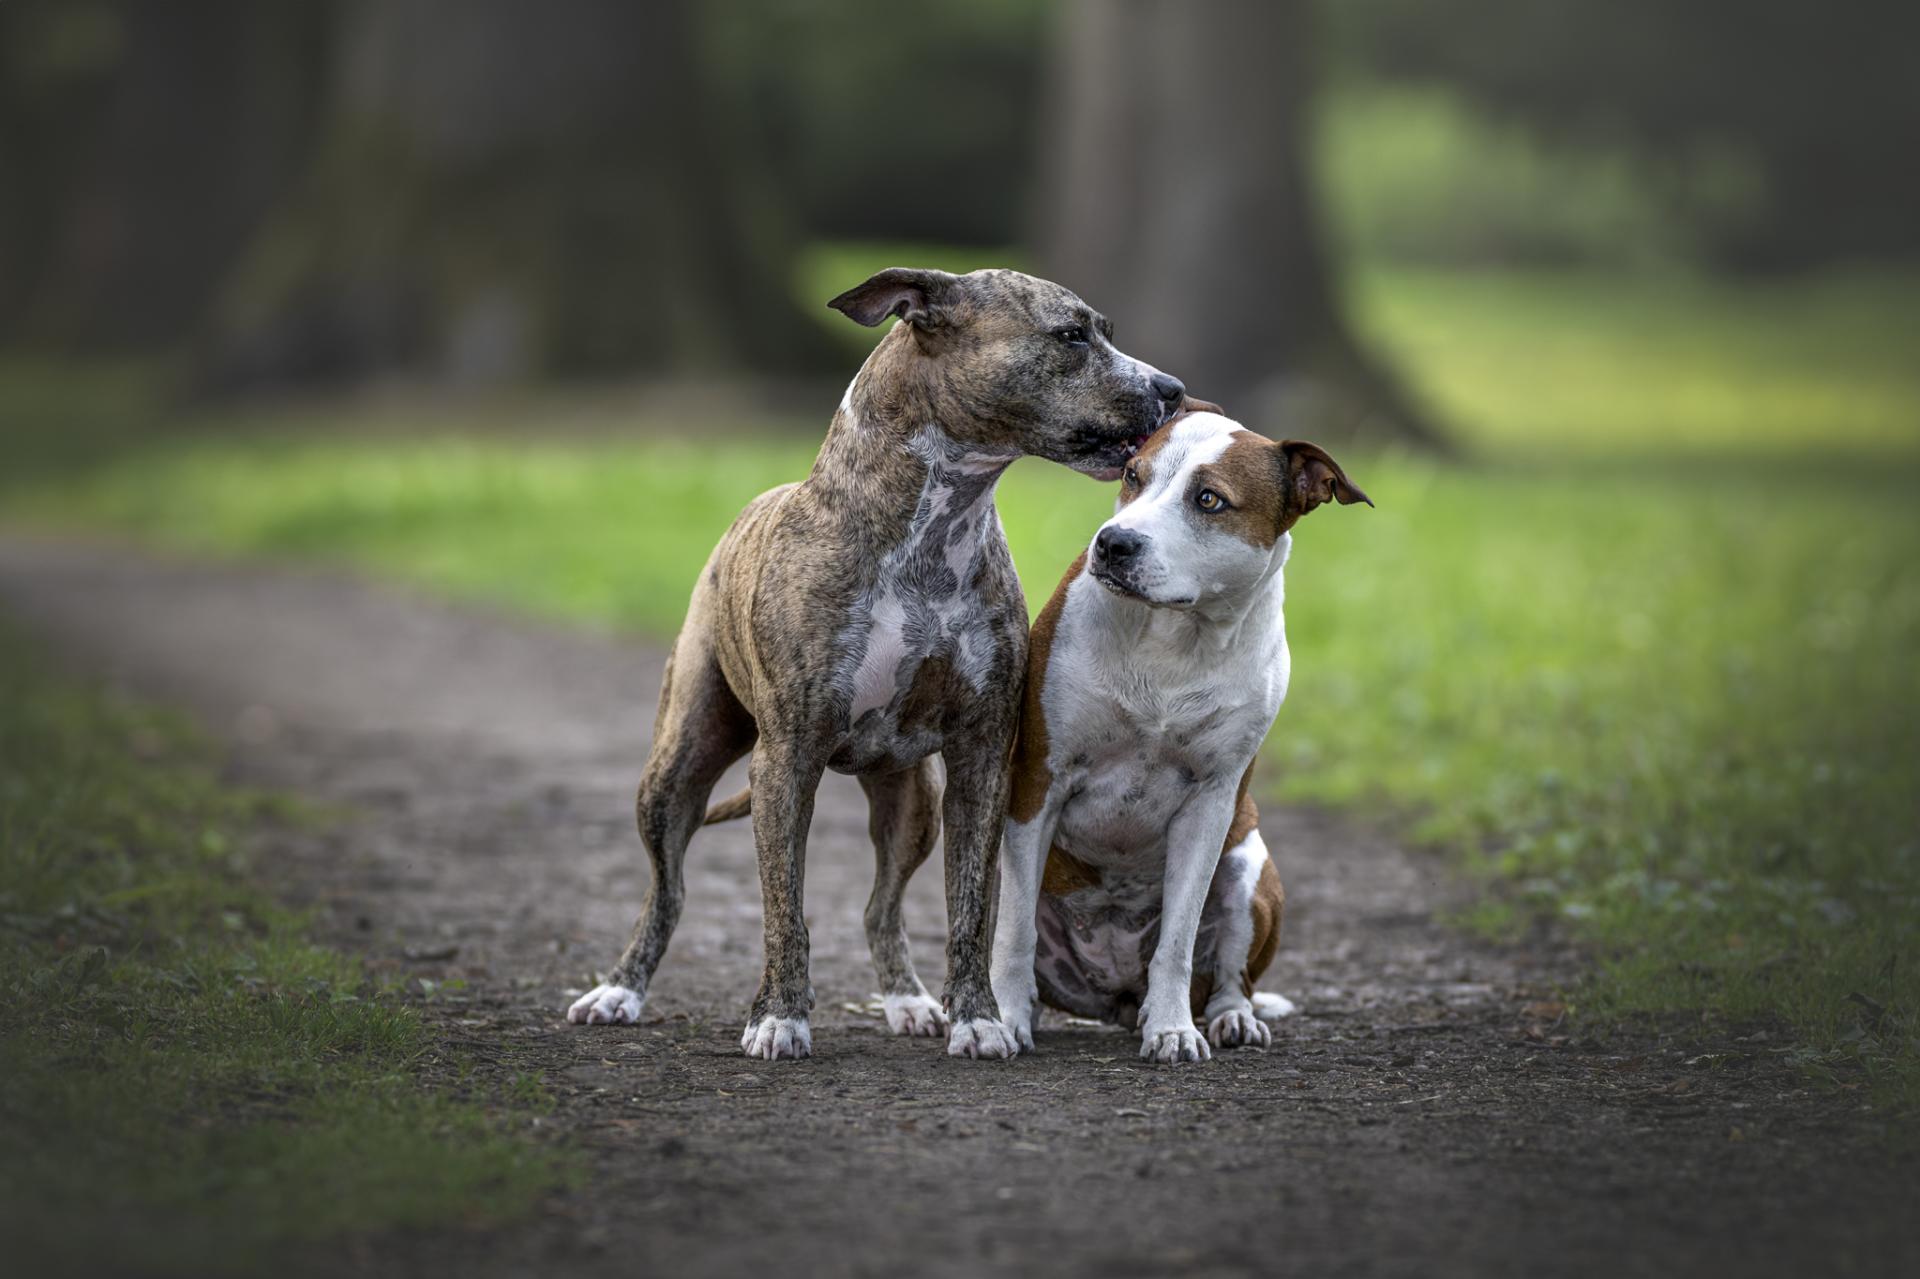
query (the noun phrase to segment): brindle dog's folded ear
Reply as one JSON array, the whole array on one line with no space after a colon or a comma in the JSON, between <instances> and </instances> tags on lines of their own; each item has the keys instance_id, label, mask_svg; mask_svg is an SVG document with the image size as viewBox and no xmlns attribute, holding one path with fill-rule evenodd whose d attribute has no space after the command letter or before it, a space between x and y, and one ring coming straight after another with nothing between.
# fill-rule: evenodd
<instances>
[{"instance_id":1,"label":"brindle dog's folded ear","mask_svg":"<svg viewBox=\"0 0 1920 1279\"><path fill-rule=\"evenodd\" d=\"M1309 441L1282 441L1279 447L1285 462L1285 486L1293 517L1303 516L1319 505L1330 500L1343 504L1364 503L1372 507L1371 499L1348 479L1340 465L1322 448Z\"/></svg>"},{"instance_id":2,"label":"brindle dog's folded ear","mask_svg":"<svg viewBox=\"0 0 1920 1279\"><path fill-rule=\"evenodd\" d=\"M927 330L944 323L959 282L958 277L940 270L895 267L882 270L863 283L832 299L828 304L864 326L874 327L890 316L898 316L918 329Z\"/></svg>"}]
</instances>

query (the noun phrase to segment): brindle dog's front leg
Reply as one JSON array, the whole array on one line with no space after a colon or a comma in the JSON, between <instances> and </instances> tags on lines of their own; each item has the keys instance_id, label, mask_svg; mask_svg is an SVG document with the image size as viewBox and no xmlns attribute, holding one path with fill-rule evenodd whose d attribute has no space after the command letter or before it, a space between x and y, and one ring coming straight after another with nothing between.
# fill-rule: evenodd
<instances>
[{"instance_id":1,"label":"brindle dog's front leg","mask_svg":"<svg viewBox=\"0 0 1920 1279\"><path fill-rule=\"evenodd\" d=\"M769 1059L808 1057L811 1053L809 1018L814 999L809 977L810 945L803 907L804 863L816 792L824 770L824 754L791 741L763 736L755 749L750 770L753 822L763 894L765 969L741 1043L748 1056Z\"/></svg>"},{"instance_id":2,"label":"brindle dog's front leg","mask_svg":"<svg viewBox=\"0 0 1920 1279\"><path fill-rule=\"evenodd\" d=\"M945 835L945 879L949 928L946 1006L951 1022L947 1052L972 1058L1011 1058L1019 1051L1016 1039L999 1015L991 985L989 965L993 923L990 905L995 880L996 854L1003 821L1008 781L1010 733L982 733L956 743L951 735L943 757L948 775L942 815Z\"/></svg>"}]
</instances>

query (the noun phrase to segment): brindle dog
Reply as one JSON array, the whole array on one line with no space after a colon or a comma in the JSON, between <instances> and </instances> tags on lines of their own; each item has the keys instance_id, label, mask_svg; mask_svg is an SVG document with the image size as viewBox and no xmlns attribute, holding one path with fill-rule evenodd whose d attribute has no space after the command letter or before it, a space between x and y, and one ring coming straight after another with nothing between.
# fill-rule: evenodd
<instances>
[{"instance_id":1,"label":"brindle dog","mask_svg":"<svg viewBox=\"0 0 1920 1279\"><path fill-rule=\"evenodd\" d=\"M864 921L891 1028L901 1034L947 1034L950 1055L1010 1058L1018 1046L999 1018L989 978L990 895L1027 648L1027 612L992 498L998 477L1020 455L1037 455L1112 481L1142 441L1181 405L1182 383L1115 349L1109 322L1061 285L997 269L964 275L896 268L882 271L828 304L868 327L899 316L848 388L808 479L764 493L743 511L704 568L670 657L636 811L654 882L630 943L606 981L568 1009L571 1022L634 1022L682 907L682 857L720 773L751 750L749 791L715 807L709 821L752 812L764 903L765 970L741 1043L749 1057L809 1056L809 938L801 904L805 850L816 788L826 768L857 776L868 794L878 871ZM910 962L899 902L910 875L928 855L943 821L949 938L944 1008L929 996ZM944 760L944 799L930 757Z\"/></svg>"}]
</instances>

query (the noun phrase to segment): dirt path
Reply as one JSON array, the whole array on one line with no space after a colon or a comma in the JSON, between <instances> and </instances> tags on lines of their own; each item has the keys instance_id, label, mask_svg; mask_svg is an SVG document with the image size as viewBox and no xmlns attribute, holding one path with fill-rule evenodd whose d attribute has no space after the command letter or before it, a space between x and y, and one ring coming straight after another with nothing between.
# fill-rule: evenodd
<instances>
[{"instance_id":1,"label":"dirt path","mask_svg":"<svg viewBox=\"0 0 1920 1279\"><path fill-rule=\"evenodd\" d=\"M1454 892L1437 863L1312 813L1274 812L1264 826L1290 891L1287 933L1267 985L1304 1004L1267 1052L1226 1052L1204 1067L1145 1067L1122 1032L1048 1024L1041 1056L991 1064L950 1061L929 1041L897 1041L858 1006L873 988L859 922L872 867L858 787L831 776L818 804L807 880L819 1005L812 1062L769 1065L741 1057L736 1040L760 961L757 882L745 823L703 832L690 853L688 907L641 1027L568 1027L561 1010L621 944L647 884L629 807L659 678L660 654L596 635L527 623L326 574L157 560L109 549L0 540L0 605L86 668L191 708L234 741L239 775L342 805L348 818L320 833L287 834L268 868L289 895L317 903L336 938L403 972L469 983L444 1009L446 1033L504 1068L543 1071L561 1099L551 1123L591 1161L592 1178L521 1229L377 1241L351 1258L364 1272L498 1274L1187 1274L1894 1273L1920 1260L1913 1160L1887 1153L1855 1098L1809 1090L1766 1034L1566 1031L1546 1015L1564 956L1478 947L1434 923ZM909 894L909 930L927 984L939 989L940 876L929 868Z\"/></svg>"}]
</instances>

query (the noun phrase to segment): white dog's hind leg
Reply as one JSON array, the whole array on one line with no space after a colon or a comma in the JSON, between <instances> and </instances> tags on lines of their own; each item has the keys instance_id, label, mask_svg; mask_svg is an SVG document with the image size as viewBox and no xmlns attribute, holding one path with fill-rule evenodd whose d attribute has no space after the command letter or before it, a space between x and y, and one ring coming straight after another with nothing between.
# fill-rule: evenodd
<instances>
[{"instance_id":1,"label":"white dog's hind leg","mask_svg":"<svg viewBox=\"0 0 1920 1279\"><path fill-rule=\"evenodd\" d=\"M1266 1048L1272 1035L1258 1011L1262 1000L1272 998L1260 993L1249 998L1249 967L1255 942L1254 896L1268 853L1257 827L1223 855L1210 888L1206 914L1215 925L1215 943L1209 966L1213 988L1202 1017L1209 1041L1217 1048L1241 1046Z\"/></svg>"},{"instance_id":2,"label":"white dog's hind leg","mask_svg":"<svg viewBox=\"0 0 1920 1279\"><path fill-rule=\"evenodd\" d=\"M1298 1011L1294 1002L1275 992L1254 992L1251 998L1252 1011L1257 1018L1264 1022L1274 1022L1292 1015Z\"/></svg>"}]
</instances>

